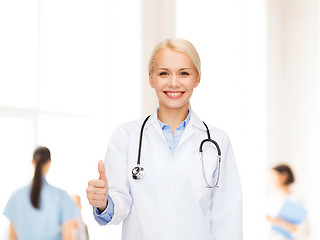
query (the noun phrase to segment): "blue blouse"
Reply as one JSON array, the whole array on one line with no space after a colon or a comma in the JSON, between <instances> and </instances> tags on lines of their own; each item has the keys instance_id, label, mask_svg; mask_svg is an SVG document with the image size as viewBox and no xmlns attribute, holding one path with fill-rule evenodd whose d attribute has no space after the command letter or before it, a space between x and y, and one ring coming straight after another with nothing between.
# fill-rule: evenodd
<instances>
[{"instance_id":1,"label":"blue blouse","mask_svg":"<svg viewBox=\"0 0 320 240\"><path fill-rule=\"evenodd\" d=\"M30 200L30 193L31 185L26 186L14 192L11 196L7 204L3 213L13 223L18 240L44 240L42 239L51 240L58 240L62 239L61 232L61 227L62 223L67 222L78 217L79 213L77 207L68 194L68 193L47 183L47 182L44 178L41 192L40 209L34 208Z\"/></svg>"},{"instance_id":2,"label":"blue blouse","mask_svg":"<svg viewBox=\"0 0 320 240\"><path fill-rule=\"evenodd\" d=\"M171 128L168 124L163 123L157 118L158 121L161 127L167 143L172 155L174 154L175 149L176 149L184 131L186 127L190 120L190 110L188 114L188 115L184 121L180 123L178 127L174 130L174 136L172 135Z\"/></svg>"}]
</instances>

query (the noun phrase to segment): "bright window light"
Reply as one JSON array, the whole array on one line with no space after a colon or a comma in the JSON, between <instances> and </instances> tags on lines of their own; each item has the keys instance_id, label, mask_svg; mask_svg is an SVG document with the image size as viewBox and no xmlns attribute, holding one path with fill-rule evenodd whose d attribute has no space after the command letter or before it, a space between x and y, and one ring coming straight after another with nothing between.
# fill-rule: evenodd
<instances>
[{"instance_id":1,"label":"bright window light","mask_svg":"<svg viewBox=\"0 0 320 240\"><path fill-rule=\"evenodd\" d=\"M23 1L14 1L0 1L0 28L2 35L0 39L0 63L1 67L0 78L0 141L1 147L0 160L1 182L9 182L1 197L0 206L2 212L12 191L30 181L33 175L31 160L33 151L37 145L46 145L52 151L52 166L47 178L49 183L66 190L71 194L76 194L81 196L83 218L88 226L90 239L121 239L121 225L107 231L96 223L92 215L92 207L88 204L85 191L89 180L98 177L97 164L100 159L104 159L110 135L117 125L140 117L141 107L140 97L141 68L140 64L141 56L140 40L141 30L141 1L91 1L63 0L51 1L47 0ZM8 232L8 220L1 214L0 221L0 238L6 240Z\"/></svg>"},{"instance_id":2,"label":"bright window light","mask_svg":"<svg viewBox=\"0 0 320 240\"><path fill-rule=\"evenodd\" d=\"M0 30L1 34L0 41L0 64L1 68L0 75L0 104L6 106L30 108L35 107L36 103L37 77L37 65L38 23L37 0L26 1L20 0L13 1L0 1Z\"/></svg>"}]
</instances>

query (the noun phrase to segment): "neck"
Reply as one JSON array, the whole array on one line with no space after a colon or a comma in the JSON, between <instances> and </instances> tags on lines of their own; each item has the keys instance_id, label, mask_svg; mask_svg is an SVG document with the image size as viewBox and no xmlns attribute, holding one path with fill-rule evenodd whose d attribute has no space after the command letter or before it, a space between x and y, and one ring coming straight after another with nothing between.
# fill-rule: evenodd
<instances>
[{"instance_id":1,"label":"neck","mask_svg":"<svg viewBox=\"0 0 320 240\"><path fill-rule=\"evenodd\" d=\"M180 123L183 122L188 115L188 104L186 104L181 108L176 109L168 108L165 107L160 104L159 107L158 117L160 121L170 126L173 132L175 128L177 128Z\"/></svg>"},{"instance_id":2,"label":"neck","mask_svg":"<svg viewBox=\"0 0 320 240\"><path fill-rule=\"evenodd\" d=\"M280 189L281 192L285 194L290 194L290 190L288 186L282 186Z\"/></svg>"}]
</instances>

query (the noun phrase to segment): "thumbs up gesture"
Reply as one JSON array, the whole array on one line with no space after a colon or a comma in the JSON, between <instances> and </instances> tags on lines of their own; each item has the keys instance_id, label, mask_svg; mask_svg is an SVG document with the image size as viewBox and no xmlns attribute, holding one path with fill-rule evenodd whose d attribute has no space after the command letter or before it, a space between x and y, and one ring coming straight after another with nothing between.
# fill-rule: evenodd
<instances>
[{"instance_id":1,"label":"thumbs up gesture","mask_svg":"<svg viewBox=\"0 0 320 240\"><path fill-rule=\"evenodd\" d=\"M107 205L108 193L109 189L106 175L105 174L105 168L104 164L102 160L100 160L98 164L99 178L98 180L91 180L88 182L88 186L86 190L88 199L90 204L91 205L98 208L100 212L102 212L106 209Z\"/></svg>"}]
</instances>

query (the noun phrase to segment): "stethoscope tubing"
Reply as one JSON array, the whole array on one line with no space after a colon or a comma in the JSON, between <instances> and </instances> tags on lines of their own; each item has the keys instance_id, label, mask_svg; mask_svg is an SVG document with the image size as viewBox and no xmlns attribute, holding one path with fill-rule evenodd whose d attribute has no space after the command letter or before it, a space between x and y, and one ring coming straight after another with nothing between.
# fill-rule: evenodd
<instances>
[{"instance_id":1,"label":"stethoscope tubing","mask_svg":"<svg viewBox=\"0 0 320 240\"><path fill-rule=\"evenodd\" d=\"M219 182L220 178L221 158L221 151L219 146L217 142L212 139L211 138L209 129L205 123L204 121L203 123L206 128L207 132L207 136L208 138L203 140L200 144L199 149L200 157L202 164L202 168L204 180L206 184L206 187L209 188L218 187ZM217 155L218 161L218 173L217 180L214 186L211 186L208 181L205 172L205 170L203 158L203 150L202 148L204 143L207 143L205 142L210 142L214 144L217 150L218 156ZM140 133L139 146L138 151L137 166L132 169L132 175L133 179L137 180L141 179L144 175L144 170L145 169L140 166L141 153L142 145L143 131L146 123L150 117L150 114L144 121L141 128Z\"/></svg>"},{"instance_id":2,"label":"stethoscope tubing","mask_svg":"<svg viewBox=\"0 0 320 240\"><path fill-rule=\"evenodd\" d=\"M152 115L149 115L144 121L141 128L140 133L139 147L138 154L137 165L140 166L140 158L141 154L142 142L143 133L144 127L146 123L150 117Z\"/></svg>"}]
</instances>

